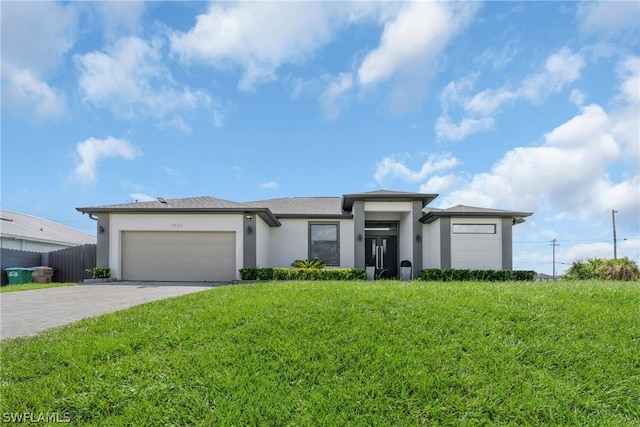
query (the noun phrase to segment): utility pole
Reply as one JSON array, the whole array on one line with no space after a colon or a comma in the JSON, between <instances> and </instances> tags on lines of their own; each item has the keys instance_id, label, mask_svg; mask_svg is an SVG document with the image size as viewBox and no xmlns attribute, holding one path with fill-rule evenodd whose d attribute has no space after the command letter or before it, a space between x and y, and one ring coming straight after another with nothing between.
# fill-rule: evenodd
<instances>
[{"instance_id":1,"label":"utility pole","mask_svg":"<svg viewBox=\"0 0 640 427\"><path fill-rule=\"evenodd\" d=\"M612 215L613 235L613 241L614 255L614 259L617 259L617 241L616 232L615 215L618 211L612 209Z\"/></svg>"},{"instance_id":2,"label":"utility pole","mask_svg":"<svg viewBox=\"0 0 640 427\"><path fill-rule=\"evenodd\" d=\"M556 279L556 247L560 245L557 243L557 239L554 238L551 242L551 246L553 247L553 274L552 274L554 282Z\"/></svg>"}]
</instances>

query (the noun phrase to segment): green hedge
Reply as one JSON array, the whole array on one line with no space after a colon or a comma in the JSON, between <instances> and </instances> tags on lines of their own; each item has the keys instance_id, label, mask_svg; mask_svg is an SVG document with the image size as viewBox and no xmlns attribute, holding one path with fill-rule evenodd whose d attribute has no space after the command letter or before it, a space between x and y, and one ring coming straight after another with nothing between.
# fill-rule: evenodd
<instances>
[{"instance_id":1,"label":"green hedge","mask_svg":"<svg viewBox=\"0 0 640 427\"><path fill-rule=\"evenodd\" d=\"M340 281L357 280L366 280L366 269L346 268L317 269L313 268L275 268L267 267L261 268L254 267L239 269L241 280L336 280ZM420 280L429 281L533 281L536 275L535 271L487 270L451 269L432 269L423 269L420 273Z\"/></svg>"},{"instance_id":2,"label":"green hedge","mask_svg":"<svg viewBox=\"0 0 640 427\"><path fill-rule=\"evenodd\" d=\"M293 269L285 268L274 268L266 267L264 268L246 268L240 269L240 276L242 280L254 280L258 279L263 280L340 280L344 281L353 280L366 280L366 269L344 268L319 269L311 268L297 268Z\"/></svg>"},{"instance_id":3,"label":"green hedge","mask_svg":"<svg viewBox=\"0 0 640 427\"><path fill-rule=\"evenodd\" d=\"M533 271L515 270L517 271L507 270L479 270L457 269L439 269L432 268L421 270L419 279L426 281L533 281L537 272Z\"/></svg>"}]
</instances>

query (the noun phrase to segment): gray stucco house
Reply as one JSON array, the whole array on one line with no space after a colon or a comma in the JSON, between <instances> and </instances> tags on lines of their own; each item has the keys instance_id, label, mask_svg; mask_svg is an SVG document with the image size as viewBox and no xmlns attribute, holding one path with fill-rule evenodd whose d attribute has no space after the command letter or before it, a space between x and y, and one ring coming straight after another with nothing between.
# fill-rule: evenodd
<instances>
[{"instance_id":1,"label":"gray stucco house","mask_svg":"<svg viewBox=\"0 0 640 427\"><path fill-rule=\"evenodd\" d=\"M200 197L77 208L97 220L98 265L110 267L113 277L123 280L206 281L228 281L238 279L238 269L245 267L289 267L293 260L321 258L331 267L363 268L373 264L381 277L397 277L401 260L411 261L415 278L423 268L512 269L512 228L533 213L459 206L443 209L427 207L438 195L381 190L333 197L300 197L271 199L242 203L210 197Z\"/></svg>"}]
</instances>

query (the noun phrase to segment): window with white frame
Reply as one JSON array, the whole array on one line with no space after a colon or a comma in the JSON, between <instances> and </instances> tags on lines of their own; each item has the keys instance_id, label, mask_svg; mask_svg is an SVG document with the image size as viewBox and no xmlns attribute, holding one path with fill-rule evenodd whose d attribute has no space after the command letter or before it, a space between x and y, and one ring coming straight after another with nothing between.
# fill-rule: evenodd
<instances>
[{"instance_id":1,"label":"window with white frame","mask_svg":"<svg viewBox=\"0 0 640 427\"><path fill-rule=\"evenodd\" d=\"M322 223L317 222L313 223L309 223L309 259L320 259L330 266L337 266L340 264L339 249L339 223Z\"/></svg>"}]
</instances>

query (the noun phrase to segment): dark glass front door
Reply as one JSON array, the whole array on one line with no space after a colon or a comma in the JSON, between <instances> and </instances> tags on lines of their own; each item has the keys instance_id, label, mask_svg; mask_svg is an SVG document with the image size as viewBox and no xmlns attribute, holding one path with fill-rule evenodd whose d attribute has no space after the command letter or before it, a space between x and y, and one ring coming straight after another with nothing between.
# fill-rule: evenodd
<instances>
[{"instance_id":1,"label":"dark glass front door","mask_svg":"<svg viewBox=\"0 0 640 427\"><path fill-rule=\"evenodd\" d=\"M377 236L366 237L365 242L365 258L367 265L371 265L375 266L375 278L397 278L398 273L397 268L397 236L375 235Z\"/></svg>"}]
</instances>

